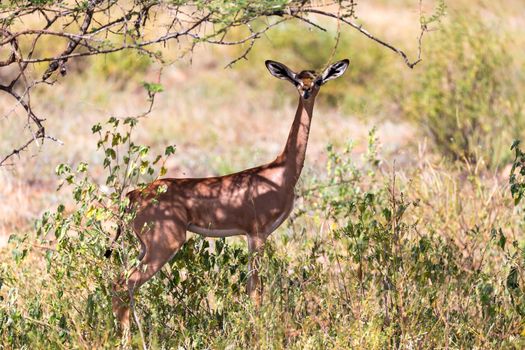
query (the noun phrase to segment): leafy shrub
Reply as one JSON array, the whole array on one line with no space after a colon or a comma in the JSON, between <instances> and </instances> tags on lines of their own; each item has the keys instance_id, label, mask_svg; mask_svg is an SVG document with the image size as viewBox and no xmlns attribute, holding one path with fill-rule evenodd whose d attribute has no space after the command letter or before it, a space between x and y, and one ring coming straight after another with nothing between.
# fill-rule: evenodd
<instances>
[{"instance_id":1,"label":"leafy shrub","mask_svg":"<svg viewBox=\"0 0 525 350\"><path fill-rule=\"evenodd\" d=\"M420 79L415 85L412 96L403 104L403 108L409 119L416 121L429 137L440 152L451 159L459 159L475 162L482 159L490 166L498 165L509 158L507 146L509 140L518 137L525 124L515 72L512 55L509 51L511 45L508 38L492 25L486 24L474 14L465 14L453 16L450 23L443 24L441 30L428 38L425 49L424 70L420 71Z\"/></svg>"}]
</instances>

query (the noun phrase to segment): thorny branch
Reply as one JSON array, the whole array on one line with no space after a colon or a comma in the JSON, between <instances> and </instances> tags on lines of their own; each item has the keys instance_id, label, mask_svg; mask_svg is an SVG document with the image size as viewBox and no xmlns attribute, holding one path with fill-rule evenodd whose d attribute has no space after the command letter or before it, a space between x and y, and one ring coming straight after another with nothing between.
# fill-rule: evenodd
<instances>
[{"instance_id":1,"label":"thorny branch","mask_svg":"<svg viewBox=\"0 0 525 350\"><path fill-rule=\"evenodd\" d=\"M227 65L228 68L242 59L246 59L257 41L269 30L286 22L294 20L321 31L328 31L325 27L315 22L322 18L337 20L339 33L342 24L348 26L399 55L408 67L412 68L421 61L422 37L429 28L422 22L418 43L417 58L412 62L404 51L373 35L357 22L356 11L357 0L325 1L291 0L287 2L266 1L241 3L231 2L212 2L205 0L181 1L151 0L133 0L129 2L114 0L89 0L84 2L51 0L0 3L0 91L11 96L17 104L9 112L21 107L25 115L25 127L29 136L10 151L0 150L0 167L11 164L9 160L34 145L40 146L46 139L59 141L47 134L43 119L36 114L31 103L31 90L40 83L52 85L59 76L67 74L67 62L82 57L100 55L126 50L133 50L164 63L158 45L174 43L182 53L182 47L186 45L189 53L198 44L227 45L245 45L244 51ZM37 64L48 63L44 73L38 73ZM50 42L54 45L55 53L50 54Z\"/></svg>"}]
</instances>

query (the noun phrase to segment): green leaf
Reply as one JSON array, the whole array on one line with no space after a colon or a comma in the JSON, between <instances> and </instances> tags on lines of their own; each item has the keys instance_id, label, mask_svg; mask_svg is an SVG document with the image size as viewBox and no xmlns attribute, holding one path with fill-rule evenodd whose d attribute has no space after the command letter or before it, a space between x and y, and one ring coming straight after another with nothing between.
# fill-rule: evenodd
<instances>
[{"instance_id":1,"label":"green leaf","mask_svg":"<svg viewBox=\"0 0 525 350\"><path fill-rule=\"evenodd\" d=\"M65 164L60 164L56 167L55 172L56 174L60 176L67 172L71 172L71 169L69 165Z\"/></svg>"},{"instance_id":2,"label":"green leaf","mask_svg":"<svg viewBox=\"0 0 525 350\"><path fill-rule=\"evenodd\" d=\"M147 155L149 151L149 147L145 146L140 146L138 152L141 157L143 157Z\"/></svg>"},{"instance_id":3,"label":"green leaf","mask_svg":"<svg viewBox=\"0 0 525 350\"><path fill-rule=\"evenodd\" d=\"M59 213L63 213L65 209L65 206L63 204L59 204L59 206L57 208L57 212Z\"/></svg>"},{"instance_id":4,"label":"green leaf","mask_svg":"<svg viewBox=\"0 0 525 350\"><path fill-rule=\"evenodd\" d=\"M128 124L132 127L133 127L138 124L138 119L134 117L127 117L126 119L125 117L124 124Z\"/></svg>"},{"instance_id":5,"label":"green leaf","mask_svg":"<svg viewBox=\"0 0 525 350\"><path fill-rule=\"evenodd\" d=\"M72 184L74 182L75 176L71 174L72 175L68 175L65 179L68 184Z\"/></svg>"},{"instance_id":6,"label":"green leaf","mask_svg":"<svg viewBox=\"0 0 525 350\"><path fill-rule=\"evenodd\" d=\"M28 250L26 249L21 250L17 249L14 249L12 252L13 257L15 261L17 264L21 262L27 255Z\"/></svg>"},{"instance_id":7,"label":"green leaf","mask_svg":"<svg viewBox=\"0 0 525 350\"><path fill-rule=\"evenodd\" d=\"M111 157L112 159L116 159L116 153L114 149L110 148L106 149L105 153L107 157Z\"/></svg>"},{"instance_id":8,"label":"green leaf","mask_svg":"<svg viewBox=\"0 0 525 350\"><path fill-rule=\"evenodd\" d=\"M158 155L152 163L153 165L157 164L162 157L161 155Z\"/></svg>"},{"instance_id":9,"label":"green leaf","mask_svg":"<svg viewBox=\"0 0 525 350\"><path fill-rule=\"evenodd\" d=\"M91 131L92 129L92 133L96 133L101 131L102 129L102 127L100 123L96 123L98 124L93 125Z\"/></svg>"},{"instance_id":10,"label":"green leaf","mask_svg":"<svg viewBox=\"0 0 525 350\"><path fill-rule=\"evenodd\" d=\"M387 221L390 221L391 219L391 211L387 208L383 208L382 212L383 214L383 215Z\"/></svg>"},{"instance_id":11,"label":"green leaf","mask_svg":"<svg viewBox=\"0 0 525 350\"><path fill-rule=\"evenodd\" d=\"M119 124L119 120L115 117L111 116L107 123L110 124L111 124L115 127L117 127Z\"/></svg>"},{"instance_id":12,"label":"green leaf","mask_svg":"<svg viewBox=\"0 0 525 350\"><path fill-rule=\"evenodd\" d=\"M165 151L165 155L168 156L169 156L175 153L176 147L175 145L171 145L167 147L166 147Z\"/></svg>"},{"instance_id":13,"label":"green leaf","mask_svg":"<svg viewBox=\"0 0 525 350\"><path fill-rule=\"evenodd\" d=\"M112 141L112 146L116 146L120 144L122 140L122 138L120 133L115 133L117 134L113 134Z\"/></svg>"},{"instance_id":14,"label":"green leaf","mask_svg":"<svg viewBox=\"0 0 525 350\"><path fill-rule=\"evenodd\" d=\"M83 162L81 162L77 167L77 172L78 172L82 173L87 171L88 167L87 163Z\"/></svg>"},{"instance_id":15,"label":"green leaf","mask_svg":"<svg viewBox=\"0 0 525 350\"><path fill-rule=\"evenodd\" d=\"M506 248L505 247L506 242L506 238L503 233L501 229L499 231L500 236L498 242L498 246L502 249Z\"/></svg>"},{"instance_id":16,"label":"green leaf","mask_svg":"<svg viewBox=\"0 0 525 350\"><path fill-rule=\"evenodd\" d=\"M160 92L164 91L164 89L162 85L158 83L142 82L143 86L146 90L150 96Z\"/></svg>"}]
</instances>

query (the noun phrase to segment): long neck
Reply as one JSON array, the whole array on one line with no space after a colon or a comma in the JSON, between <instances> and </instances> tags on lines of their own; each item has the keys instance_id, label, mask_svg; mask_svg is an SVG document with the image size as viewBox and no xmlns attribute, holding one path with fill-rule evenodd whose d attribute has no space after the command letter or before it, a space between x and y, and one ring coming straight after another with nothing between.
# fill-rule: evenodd
<instances>
[{"instance_id":1,"label":"long neck","mask_svg":"<svg viewBox=\"0 0 525 350\"><path fill-rule=\"evenodd\" d=\"M295 186L300 176L304 163L308 140L314 104L314 97L306 103L300 98L299 99L298 108L289 134L285 148L279 158L285 162L286 171L285 171L288 184Z\"/></svg>"}]
</instances>

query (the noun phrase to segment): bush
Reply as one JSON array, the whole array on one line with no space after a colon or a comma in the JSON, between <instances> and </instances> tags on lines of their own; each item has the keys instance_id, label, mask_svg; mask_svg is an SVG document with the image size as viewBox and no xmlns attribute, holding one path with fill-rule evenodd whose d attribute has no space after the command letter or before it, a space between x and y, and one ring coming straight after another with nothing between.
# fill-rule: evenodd
<instances>
[{"instance_id":1,"label":"bush","mask_svg":"<svg viewBox=\"0 0 525 350\"><path fill-rule=\"evenodd\" d=\"M519 136L525 126L525 117L522 109L517 81L517 68L509 51L511 47L509 39L494 26L486 24L474 14L467 14L451 17L450 23L444 24L439 32L429 37L426 43L424 70L420 71L420 78L413 90L415 92L403 104L403 108L408 118L417 122L442 154L454 160L460 159L475 162L482 160L489 166L496 166L509 159L508 141Z\"/></svg>"}]
</instances>

